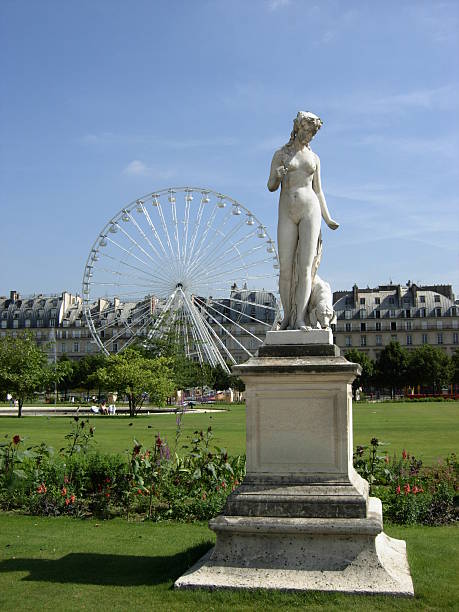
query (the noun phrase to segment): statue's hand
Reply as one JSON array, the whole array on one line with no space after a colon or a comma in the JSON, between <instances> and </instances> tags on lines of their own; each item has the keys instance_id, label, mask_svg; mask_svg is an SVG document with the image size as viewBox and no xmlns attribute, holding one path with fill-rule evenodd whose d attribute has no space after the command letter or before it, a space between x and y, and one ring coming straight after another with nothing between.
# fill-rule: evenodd
<instances>
[{"instance_id":1,"label":"statue's hand","mask_svg":"<svg viewBox=\"0 0 459 612\"><path fill-rule=\"evenodd\" d=\"M335 230L339 227L339 223L338 223L332 219L329 219L326 223L330 229Z\"/></svg>"},{"instance_id":2,"label":"statue's hand","mask_svg":"<svg viewBox=\"0 0 459 612\"><path fill-rule=\"evenodd\" d=\"M278 166L276 169L276 173L279 179L281 179L287 174L288 170L288 169L286 166L282 165L283 166Z\"/></svg>"}]
</instances>

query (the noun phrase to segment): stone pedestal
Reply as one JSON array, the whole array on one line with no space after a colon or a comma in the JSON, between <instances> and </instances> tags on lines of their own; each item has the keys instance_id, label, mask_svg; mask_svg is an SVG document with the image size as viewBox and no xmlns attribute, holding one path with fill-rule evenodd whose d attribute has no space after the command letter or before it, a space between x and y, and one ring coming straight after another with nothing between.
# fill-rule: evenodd
<instances>
[{"instance_id":1,"label":"stone pedestal","mask_svg":"<svg viewBox=\"0 0 459 612\"><path fill-rule=\"evenodd\" d=\"M414 595L404 541L391 539L383 533L381 502L368 496L368 483L357 474L352 465L352 382L361 367L339 356L339 349L330 343L329 331L315 330L311 332L270 332L257 357L233 369L246 383L247 423L247 475L242 484L229 497L221 515L210 521L209 526L218 535L215 547L175 583L176 588L272 588L284 590L313 590ZM315 334L312 343L308 342L308 334Z\"/></svg>"}]
</instances>

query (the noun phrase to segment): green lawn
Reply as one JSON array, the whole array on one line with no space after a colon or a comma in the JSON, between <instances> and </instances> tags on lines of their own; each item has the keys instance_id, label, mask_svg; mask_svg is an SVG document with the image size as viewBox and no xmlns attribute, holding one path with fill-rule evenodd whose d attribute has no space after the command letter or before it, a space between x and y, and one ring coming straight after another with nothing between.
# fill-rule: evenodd
<instances>
[{"instance_id":1,"label":"green lawn","mask_svg":"<svg viewBox=\"0 0 459 612\"><path fill-rule=\"evenodd\" d=\"M434 402L430 403L398 403L354 404L354 445L367 444L373 436L389 444L386 448L390 454L401 452L403 448L430 464L452 452L457 452L459 445L459 402ZM123 453L131 447L134 437L145 444L151 443L154 433L158 432L172 443L175 437L175 414L140 416L132 419L126 416L106 417L93 417L89 419L96 429L97 449L103 452L114 452ZM228 449L231 454L245 453L245 406L235 405L229 411L203 414L188 413L184 416L182 441L196 429L206 429L210 424L215 434L214 443ZM58 450L64 444L64 435L69 431L71 418L58 416L42 417L27 416L20 419L13 417L0 417L0 436L19 434L27 438L27 445L44 441ZM282 418L282 411L280 406L278 418Z\"/></svg>"},{"instance_id":2,"label":"green lawn","mask_svg":"<svg viewBox=\"0 0 459 612\"><path fill-rule=\"evenodd\" d=\"M309 593L305 594L283 594L275 592L175 591L171 589L173 582L211 546L213 535L204 524L144 523L129 523L121 519L110 521L83 521L67 518L40 518L2 513L0 517L0 609L7 610L252 610L260 609L269 610L306 608L328 610L453 610L459 601L457 528L399 527L386 527L387 534L406 540L416 596L414 600L400 598Z\"/></svg>"}]
</instances>

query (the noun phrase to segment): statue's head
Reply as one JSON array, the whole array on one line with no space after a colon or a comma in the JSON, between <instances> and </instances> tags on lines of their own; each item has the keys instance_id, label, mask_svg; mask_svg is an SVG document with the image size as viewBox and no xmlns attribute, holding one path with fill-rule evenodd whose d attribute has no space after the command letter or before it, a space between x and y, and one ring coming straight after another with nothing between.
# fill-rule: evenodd
<instances>
[{"instance_id":1,"label":"statue's head","mask_svg":"<svg viewBox=\"0 0 459 612\"><path fill-rule=\"evenodd\" d=\"M312 139L323 124L322 120L316 115L308 111L299 111L293 122L293 129L291 135L291 141L296 137L302 142L306 144Z\"/></svg>"}]
</instances>

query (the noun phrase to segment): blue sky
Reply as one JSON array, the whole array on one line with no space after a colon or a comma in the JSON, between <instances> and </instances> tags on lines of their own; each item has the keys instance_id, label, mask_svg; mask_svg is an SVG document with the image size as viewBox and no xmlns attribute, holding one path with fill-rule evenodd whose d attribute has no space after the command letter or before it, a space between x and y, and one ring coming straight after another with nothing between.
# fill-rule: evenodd
<instances>
[{"instance_id":1,"label":"blue sky","mask_svg":"<svg viewBox=\"0 0 459 612\"><path fill-rule=\"evenodd\" d=\"M325 122L311 147L321 156L322 181L329 208L342 227L335 233L323 228L325 247L320 273L336 290L392 282L451 283L459 294L459 117L459 2L291 0L135 0L54 1L2 0L0 7L1 124L0 175L1 190L0 295L16 288L20 293L79 291L87 254L100 229L123 206L142 194L174 185L200 185L230 195L255 212L275 235L278 194L270 194L265 186L273 151L287 141L297 110L312 110Z\"/></svg>"}]
</instances>

